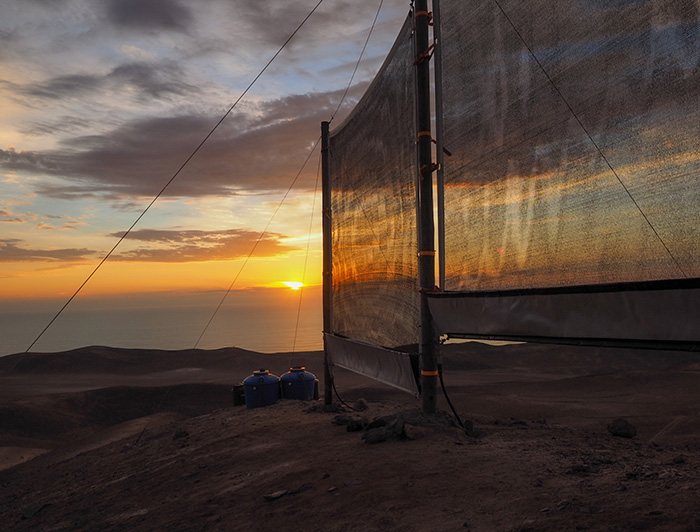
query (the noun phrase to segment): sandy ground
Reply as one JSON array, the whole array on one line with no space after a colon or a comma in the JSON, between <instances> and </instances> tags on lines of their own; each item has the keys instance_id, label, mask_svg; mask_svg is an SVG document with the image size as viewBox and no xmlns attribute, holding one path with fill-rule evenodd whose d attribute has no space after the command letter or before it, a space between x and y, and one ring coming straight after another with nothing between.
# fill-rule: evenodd
<instances>
[{"instance_id":1,"label":"sandy ground","mask_svg":"<svg viewBox=\"0 0 700 532\"><path fill-rule=\"evenodd\" d=\"M313 531L516 531L619 530L700 531L700 355L672 353L522 345L502 347L462 344L444 347L445 381L460 417L474 422L473 436L453 427L422 428L406 423L399 439L372 444L363 441L364 430L349 432L343 424L353 418L358 426L389 414L406 413L421 406L414 397L339 369L335 373L339 394L350 405L368 404L364 412L321 412L315 402L285 401L255 410L232 406L230 387L261 366L279 375L291 365L305 364L317 375L323 374L321 353L263 355L235 349L179 352L120 350L96 346L66 353L38 354L0 358L0 529L24 531L202 531L206 530ZM624 418L638 429L635 438L613 437L606 428L616 418ZM448 409L441 396L439 408Z\"/></svg>"}]
</instances>

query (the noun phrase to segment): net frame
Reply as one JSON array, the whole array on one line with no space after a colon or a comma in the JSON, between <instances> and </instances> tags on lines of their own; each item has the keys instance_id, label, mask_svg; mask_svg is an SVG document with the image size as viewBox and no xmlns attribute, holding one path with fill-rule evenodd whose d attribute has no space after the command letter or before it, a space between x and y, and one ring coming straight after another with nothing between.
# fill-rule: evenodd
<instances>
[{"instance_id":1,"label":"net frame","mask_svg":"<svg viewBox=\"0 0 700 532\"><path fill-rule=\"evenodd\" d=\"M428 294L432 316L459 313L465 316L477 314L481 319L465 318L461 324L437 325L441 333L461 337L477 337L497 339L527 339L531 341L566 343L594 343L598 345L623 344L662 348L697 349L700 337L691 327L700 317L695 301L698 296L700 265L697 259L699 229L694 221L698 203L693 204L684 230L676 231L686 249L682 254L677 251L678 240L670 245L675 250L658 253L649 261L651 268L627 268L632 275L611 275L605 263L598 262L600 275L579 276L562 280L539 275L540 284L466 282L453 274L455 261L461 268L465 262L460 257L453 260L451 280L449 261L447 280L441 287L457 291L444 294ZM532 52L525 41L533 39L531 31L522 29L526 8L518 10L519 3L503 0L499 3L491 1L472 2L468 5L450 0L435 0L436 24L446 38L450 38L450 30L444 31L442 20L448 20L456 26L452 33L469 34L469 26L458 22L455 11L462 8L474 14L490 9L494 15L504 16L503 27L511 23L513 31L520 27L525 39L520 33L505 45L512 50L525 43L528 52ZM537 85L536 90L554 92L559 99L559 107L569 108L569 122L573 121L583 139L572 145L580 146L587 140L597 148L596 141L601 133L591 125L592 136L586 129L572 109L568 100L555 92L560 90L554 82L562 84L564 92L573 85L567 81L566 64L553 56L542 59L543 70L552 69L551 79ZM675 16L680 20L679 27L695 29L690 32L697 39L699 32L697 1L680 1ZM599 320L600 314L596 315L596 304L592 303L596 298L604 303L608 318L619 320L621 316L631 316L631 321L623 332L605 333L604 323ZM696 160L687 171L685 187L676 186L665 198L675 195L685 207L690 204L688 198L683 198L683 188L688 189L689 175L698 175L700 167ZM681 103L679 111L669 110L668 114L672 119L685 114L686 132L700 122L699 114L692 109L686 114ZM631 19L643 9L660 10L662 2L649 0L625 11L624 16ZM437 102L447 100L445 141L451 152L449 122L454 107L450 108L449 95L436 95ZM674 154L672 150L657 157L658 161L667 161L672 170L683 175ZM676 89L674 94L699 94L700 82L691 87L684 86ZM446 208L448 219L445 225L452 228L455 214L460 215L459 209L451 208L448 200ZM560 6L558 2L556 7L552 4L542 9L554 11L554 19L570 6ZM611 149L613 163L606 169L613 171L624 158ZM666 330L643 316L652 317L662 314L669 319L660 320L666 324ZM616 122L626 126L632 124L634 133L639 132L639 125L626 116ZM562 298L570 300L567 307L556 312L551 311ZM629 152L640 146L632 142L634 135L629 134L622 139L630 146ZM514 304L526 309L524 316L513 316ZM441 166L447 168L449 189L449 168L455 163L447 156ZM442 37L439 42L438 58L442 55L450 57L450 52L444 52ZM638 225L648 232L653 223L642 219ZM661 109L668 110L668 98L661 94ZM587 319L597 324L593 329L580 326ZM628 196L633 200L643 187L637 186ZM438 134L438 157L442 156L440 128ZM450 260L449 228L447 234L447 261ZM570 98L575 106L586 102L580 98ZM601 157L611 145L602 143ZM536 138L540 131L529 131L531 138ZM674 224L666 223L662 230L667 231ZM691 197L699 199L697 186ZM649 192L643 195L643 201L649 201ZM483 319L489 312L493 313L484 324ZM546 327L532 326L534 320ZM572 322L579 324L564 332ZM441 68L449 73L449 67L441 64ZM435 86L441 89L441 76ZM685 325L679 328L672 326L677 323ZM654 118L653 112L643 118ZM652 227L652 240L657 231ZM571 319L576 313L580 319ZM639 213L646 215L639 206ZM449 14L445 18L445 6ZM676 48L684 49L682 43ZM686 96L681 101L689 102ZM471 129L477 131L478 124ZM657 233L657 240L663 240ZM464 49L470 48L462 43Z\"/></svg>"},{"instance_id":2,"label":"net frame","mask_svg":"<svg viewBox=\"0 0 700 532\"><path fill-rule=\"evenodd\" d=\"M386 60L364 95L344 122L330 132L329 153L332 223L332 333L393 349L417 343L418 333L418 280L416 254L417 248L414 128L414 93L412 39L412 18L409 14Z\"/></svg>"}]
</instances>

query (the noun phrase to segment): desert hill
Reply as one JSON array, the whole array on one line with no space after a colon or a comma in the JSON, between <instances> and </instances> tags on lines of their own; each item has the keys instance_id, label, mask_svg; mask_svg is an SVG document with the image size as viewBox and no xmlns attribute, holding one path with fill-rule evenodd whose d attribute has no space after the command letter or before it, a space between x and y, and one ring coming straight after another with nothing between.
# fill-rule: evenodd
<instances>
[{"instance_id":1,"label":"desert hill","mask_svg":"<svg viewBox=\"0 0 700 532\"><path fill-rule=\"evenodd\" d=\"M170 352L91 347L65 353L16 355L0 359L0 504L6 529L22 531L167 530L411 531L700 530L700 436L700 374L697 354L548 346L461 344L446 346L443 353L447 388L460 416L475 423L472 436L455 427L416 428L407 421L395 439L372 445L362 440L365 431L349 432L345 424L352 418L361 427L378 418L419 408L419 402L409 395L337 368L335 374L338 391L348 406L369 405L365 411L325 412L314 402L286 401L254 410L232 406L230 387L261 366L279 375L294 363L322 375L322 353L264 355L236 349ZM624 418L638 429L634 438L614 437L606 428L616 418Z\"/></svg>"}]
</instances>

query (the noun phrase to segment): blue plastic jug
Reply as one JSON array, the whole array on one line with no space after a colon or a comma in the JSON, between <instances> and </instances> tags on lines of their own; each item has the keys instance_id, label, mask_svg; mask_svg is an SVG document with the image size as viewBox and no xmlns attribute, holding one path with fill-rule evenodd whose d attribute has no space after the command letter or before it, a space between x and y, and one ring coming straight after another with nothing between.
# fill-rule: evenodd
<instances>
[{"instance_id":1,"label":"blue plastic jug","mask_svg":"<svg viewBox=\"0 0 700 532\"><path fill-rule=\"evenodd\" d=\"M270 374L268 370L264 369L260 369L248 377L243 382L245 399L247 408L251 409L274 404L280 398L280 380L277 376Z\"/></svg>"},{"instance_id":2,"label":"blue plastic jug","mask_svg":"<svg viewBox=\"0 0 700 532\"><path fill-rule=\"evenodd\" d=\"M307 371L304 366L290 368L289 372L282 375L280 379L281 385L282 397L286 399L311 400L315 398L316 379L315 375Z\"/></svg>"}]
</instances>

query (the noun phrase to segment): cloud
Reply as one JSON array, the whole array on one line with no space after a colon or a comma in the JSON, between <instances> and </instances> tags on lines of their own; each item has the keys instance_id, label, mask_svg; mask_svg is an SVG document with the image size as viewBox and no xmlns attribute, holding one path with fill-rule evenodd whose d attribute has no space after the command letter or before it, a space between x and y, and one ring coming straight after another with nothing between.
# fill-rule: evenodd
<instances>
[{"instance_id":1,"label":"cloud","mask_svg":"<svg viewBox=\"0 0 700 532\"><path fill-rule=\"evenodd\" d=\"M114 68L105 75L77 74L54 77L45 81L15 88L16 92L36 98L55 100L73 99L77 96L81 96L109 91L122 96L129 90L133 90L138 100L151 102L154 98L158 99L168 95L186 95L199 92L199 88L185 82L185 73L177 63L171 60L166 60L158 63L152 62L135 62L123 64ZM72 120L81 120L76 117Z\"/></svg>"},{"instance_id":2,"label":"cloud","mask_svg":"<svg viewBox=\"0 0 700 532\"><path fill-rule=\"evenodd\" d=\"M225 0L109 0L97 4L84 0L71 0L66 10L47 20L48 10L37 0L17 22L15 30L22 32L22 46L15 49L16 64L29 56L34 75L9 77L0 87L7 98L23 105L21 120L11 126L23 136L10 139L19 149L0 149L0 169L31 177L32 192L49 198L136 201L156 194L203 139L241 89L240 84L249 79L317 2L310 0L287 2L264 0L242 4ZM260 102L253 93L231 114L165 194L180 197L227 196L244 192L266 193L287 189L320 132L320 121L328 119L343 91L323 92L326 87L348 78L355 64L334 51L352 49L358 51L366 35L368 21L347 16L370 3L339 0L331 6L322 5L297 38L300 48L286 50L257 87L269 94L294 88L301 93L313 87L316 92ZM316 168L314 157L296 186L312 187ZM368 82L354 85L343 110L356 101ZM127 38L114 27L139 30ZM319 45L332 37L330 46ZM39 21L48 28L40 32ZM384 13L391 9L385 1Z\"/></svg>"},{"instance_id":3,"label":"cloud","mask_svg":"<svg viewBox=\"0 0 700 532\"><path fill-rule=\"evenodd\" d=\"M5 210L0 209L0 223L21 223L24 221L20 217L16 216L13 212Z\"/></svg>"},{"instance_id":4,"label":"cloud","mask_svg":"<svg viewBox=\"0 0 700 532\"><path fill-rule=\"evenodd\" d=\"M7 49L15 43L18 39L17 33L14 31L0 30L0 44L3 46L0 46L0 50ZM0 51L0 56L2 56L2 52Z\"/></svg>"},{"instance_id":5,"label":"cloud","mask_svg":"<svg viewBox=\"0 0 700 532\"><path fill-rule=\"evenodd\" d=\"M254 2L248 2L246 6L246 19L250 25L250 32L258 38L270 45L281 45L285 40L311 10L316 3L311 2L304 5L293 2L281 2L277 0L259 0ZM335 16L331 18L332 23L337 24L339 20L352 20L352 18L344 15L348 15L348 1L340 1L335 3L334 10ZM315 24L310 24L306 31L311 31L315 28L323 28L323 22L328 23L330 17L321 10L313 14Z\"/></svg>"},{"instance_id":6,"label":"cloud","mask_svg":"<svg viewBox=\"0 0 700 532\"><path fill-rule=\"evenodd\" d=\"M61 215L41 215L37 213L15 213L9 210L0 209L0 223L14 223L31 224L35 227L44 230L55 230L62 231L75 229L88 224L82 219L73 219L72 217ZM55 225L54 220L62 220L61 225Z\"/></svg>"},{"instance_id":7,"label":"cloud","mask_svg":"<svg viewBox=\"0 0 700 532\"><path fill-rule=\"evenodd\" d=\"M241 229L234 229L222 231L179 230L165 230L144 229L130 232L125 239L150 244L146 247L142 247L113 256L116 261L162 262L190 262L231 260L248 256L255 246L254 257L267 257L287 254L300 248L285 245L281 241L286 236L275 233L266 233L258 243L259 233ZM114 233L109 236L120 238L124 233Z\"/></svg>"},{"instance_id":8,"label":"cloud","mask_svg":"<svg viewBox=\"0 0 700 532\"><path fill-rule=\"evenodd\" d=\"M372 20L378 6L377 1L336 0L331 3L321 4L304 26L301 35L289 43L291 48L301 51L311 43L323 40L328 47L352 41L354 46L365 42L369 24ZM237 15L245 18L251 38L258 40L270 46L279 46L285 41L316 5L316 1L295 2L272 0L258 0L254 2L229 4ZM408 13L408 2L383 2L382 13L395 17L402 12ZM361 12L364 16L357 16Z\"/></svg>"},{"instance_id":9,"label":"cloud","mask_svg":"<svg viewBox=\"0 0 700 532\"><path fill-rule=\"evenodd\" d=\"M77 249L73 248L69 249L58 249L50 250L23 248L18 246L17 244L24 241L17 239L0 239L0 262L22 261L35 262L68 262L83 261L88 259L97 252L85 248Z\"/></svg>"},{"instance_id":10,"label":"cloud","mask_svg":"<svg viewBox=\"0 0 700 532\"><path fill-rule=\"evenodd\" d=\"M35 222L40 219L40 214L28 212L20 213L5 209L0 209L0 222L11 223L26 223ZM10 200L3 201L7 206L14 205L20 205L27 202L21 202Z\"/></svg>"},{"instance_id":11,"label":"cloud","mask_svg":"<svg viewBox=\"0 0 700 532\"><path fill-rule=\"evenodd\" d=\"M162 62L157 66L151 63L140 62L121 65L113 70L106 78L109 81L115 80L118 85L127 85L139 90L142 95L147 98L158 98L167 94L186 94L199 92L198 88L183 81L184 74L181 68L173 61Z\"/></svg>"},{"instance_id":12,"label":"cloud","mask_svg":"<svg viewBox=\"0 0 700 532\"><path fill-rule=\"evenodd\" d=\"M155 57L153 53L143 49L136 46L128 45L124 45L120 48L125 54L132 58L140 61L149 60L153 60Z\"/></svg>"},{"instance_id":13,"label":"cloud","mask_svg":"<svg viewBox=\"0 0 700 532\"><path fill-rule=\"evenodd\" d=\"M109 22L120 28L138 31L145 29L150 30L186 32L193 19L191 11L176 0L110 0L106 7L106 14Z\"/></svg>"},{"instance_id":14,"label":"cloud","mask_svg":"<svg viewBox=\"0 0 700 532\"><path fill-rule=\"evenodd\" d=\"M57 99L69 97L74 97L89 92L93 92L101 87L101 78L96 76L88 75L68 75L56 77L40 84L34 84L27 87L22 91L29 95L41 98L46 98Z\"/></svg>"},{"instance_id":15,"label":"cloud","mask_svg":"<svg viewBox=\"0 0 700 532\"><path fill-rule=\"evenodd\" d=\"M62 115L58 119L50 120L44 120L32 122L18 130L23 134L31 136L47 136L59 134L73 134L77 131L83 130L90 127L92 124L89 120L67 115Z\"/></svg>"},{"instance_id":16,"label":"cloud","mask_svg":"<svg viewBox=\"0 0 700 532\"><path fill-rule=\"evenodd\" d=\"M622 9L632 5L639 4L643 4L648 2L648 0L588 0L588 4L593 7L597 9L603 9L607 10L616 9Z\"/></svg>"},{"instance_id":17,"label":"cloud","mask_svg":"<svg viewBox=\"0 0 700 532\"><path fill-rule=\"evenodd\" d=\"M67 4L71 3L74 0L23 0L24 2L36 5L42 8L51 10L65 8Z\"/></svg>"},{"instance_id":18,"label":"cloud","mask_svg":"<svg viewBox=\"0 0 700 532\"><path fill-rule=\"evenodd\" d=\"M109 260L129 262L158 262L173 263L234 260L248 256L254 248L253 257L273 257L287 254L302 249L283 243L286 236L278 233L266 233L259 241L260 233L243 229L234 229L221 231L141 229L130 233L125 240L146 244L136 249L112 255ZM92 259L98 252L87 248L49 249L35 249L23 247L24 241L19 239L0 239L0 262L28 261L33 262L72 262ZM123 233L114 233L107 236L120 238ZM42 221L39 228L58 229L46 226Z\"/></svg>"},{"instance_id":19,"label":"cloud","mask_svg":"<svg viewBox=\"0 0 700 532\"><path fill-rule=\"evenodd\" d=\"M80 227L87 225L87 222L73 221L68 221L59 226L44 222L39 222L36 227L43 230L54 231L59 231L74 230ZM45 217L43 218L53 218L51 217Z\"/></svg>"},{"instance_id":20,"label":"cloud","mask_svg":"<svg viewBox=\"0 0 700 532\"><path fill-rule=\"evenodd\" d=\"M132 121L105 134L74 137L63 141L59 149L42 151L0 150L0 167L8 170L63 178L71 183L43 182L34 192L56 198L97 197L129 198L155 195L188 157L217 121L217 117L190 114L165 118L148 118ZM320 123L334 111L342 91L295 95L244 107L244 111L230 115L168 190L165 195L185 197L225 196L244 191L258 190L265 191L286 189L308 155L310 146L320 134ZM353 87L345 106L350 108L367 83ZM311 187L316 180L302 179L299 187ZM308 164L306 176L315 175L316 164Z\"/></svg>"}]
</instances>

